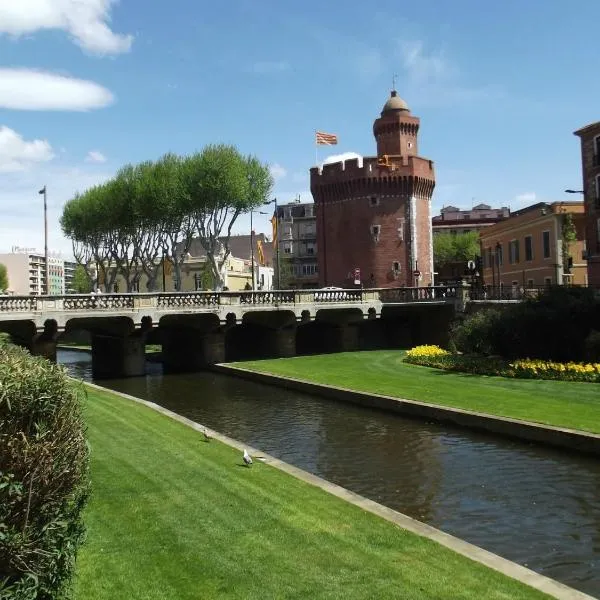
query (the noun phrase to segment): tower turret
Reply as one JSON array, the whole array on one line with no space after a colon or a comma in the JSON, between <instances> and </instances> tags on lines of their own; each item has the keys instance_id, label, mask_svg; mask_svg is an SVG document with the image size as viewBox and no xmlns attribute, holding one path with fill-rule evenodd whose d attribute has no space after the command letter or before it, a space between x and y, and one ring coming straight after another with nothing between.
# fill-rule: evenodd
<instances>
[{"instance_id":1,"label":"tower turret","mask_svg":"<svg viewBox=\"0 0 600 600\"><path fill-rule=\"evenodd\" d=\"M396 90L392 90L389 98L382 109L381 116L374 121L373 130L377 144L377 153L380 158L385 155L392 156L418 156L417 136L420 122L419 118L411 115L410 110L406 102L397 94Z\"/></svg>"}]
</instances>

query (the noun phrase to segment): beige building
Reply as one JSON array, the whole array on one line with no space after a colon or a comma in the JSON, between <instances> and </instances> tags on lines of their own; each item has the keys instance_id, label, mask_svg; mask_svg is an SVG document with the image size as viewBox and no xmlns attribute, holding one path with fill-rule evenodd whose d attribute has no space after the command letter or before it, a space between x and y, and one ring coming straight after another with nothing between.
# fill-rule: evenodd
<instances>
[{"instance_id":1,"label":"beige building","mask_svg":"<svg viewBox=\"0 0 600 600\"><path fill-rule=\"evenodd\" d=\"M178 291L187 292L208 290L207 279L204 275L206 257L190 257L185 260L181 269L181 282L177 281L172 263L166 260L163 267L162 260L157 261L158 268L156 285L158 291L174 292ZM251 261L230 256L225 263L223 271L224 279L224 286L230 291L237 291L244 290L247 285L251 285L252 280ZM140 269L135 280L133 291L143 293L148 291L148 276ZM111 292L122 293L127 291L126 279L121 274L117 275ZM99 284L103 290L105 283L101 278ZM259 280L261 273L257 273Z\"/></svg>"},{"instance_id":2,"label":"beige building","mask_svg":"<svg viewBox=\"0 0 600 600\"><path fill-rule=\"evenodd\" d=\"M289 273L286 277L282 275L282 279L288 288L316 289L319 285L317 258L317 231L316 216L313 203L305 203L293 202L277 207L279 253L282 271L286 266Z\"/></svg>"},{"instance_id":3,"label":"beige building","mask_svg":"<svg viewBox=\"0 0 600 600\"><path fill-rule=\"evenodd\" d=\"M510 216L510 210L507 206L495 209L488 205L484 204L475 205L471 210L464 210L451 206L447 206L442 208L439 215L432 217L432 231L434 235L444 233L458 234L479 231L488 227L492 226L499 221Z\"/></svg>"},{"instance_id":4,"label":"beige building","mask_svg":"<svg viewBox=\"0 0 600 600\"><path fill-rule=\"evenodd\" d=\"M483 267L483 279L486 286L517 287L525 288L548 285L564 284L587 285L587 264L585 258L585 228L584 207L582 202L561 202L545 203L541 202L512 213L510 217L480 232ZM563 221L567 213L572 215L576 231L576 241L569 246L570 265L563 266Z\"/></svg>"}]
</instances>

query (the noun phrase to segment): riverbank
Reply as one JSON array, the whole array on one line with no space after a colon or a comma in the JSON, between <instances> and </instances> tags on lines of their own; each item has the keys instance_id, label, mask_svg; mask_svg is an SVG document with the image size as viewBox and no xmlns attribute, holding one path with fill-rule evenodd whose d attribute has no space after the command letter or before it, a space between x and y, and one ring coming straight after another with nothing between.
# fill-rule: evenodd
<instances>
[{"instance_id":1,"label":"riverbank","mask_svg":"<svg viewBox=\"0 0 600 600\"><path fill-rule=\"evenodd\" d=\"M89 537L77 560L76 598L89 600L115 598L237 598L241 599L309 597L314 598L397 598L400 590L405 598L546 598L544 594L454 552L437 543L403 529L367 511L377 507L392 516L400 514L363 499L365 510L314 487L323 481L287 465L295 477L257 459L252 468L243 467L240 451L214 439L209 443L194 429L120 396L89 386L85 410L92 453L93 498L85 513ZM530 577L532 585L544 582L576 599L580 594L501 559L497 560ZM313 485L298 479L303 473ZM431 529L404 517L416 526ZM349 498L361 498L343 490ZM482 557L494 555L479 550Z\"/></svg>"},{"instance_id":2,"label":"riverbank","mask_svg":"<svg viewBox=\"0 0 600 600\"><path fill-rule=\"evenodd\" d=\"M231 363L233 367L363 392L428 403L446 407L585 432L600 433L600 399L598 384L537 380L519 380L452 372L414 365L403 362L404 351L369 351Z\"/></svg>"}]
</instances>

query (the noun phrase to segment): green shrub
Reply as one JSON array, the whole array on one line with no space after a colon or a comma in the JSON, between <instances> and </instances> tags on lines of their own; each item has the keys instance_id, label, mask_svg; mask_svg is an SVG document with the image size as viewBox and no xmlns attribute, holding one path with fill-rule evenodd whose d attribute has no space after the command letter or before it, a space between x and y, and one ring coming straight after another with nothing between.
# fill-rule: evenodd
<instances>
[{"instance_id":1,"label":"green shrub","mask_svg":"<svg viewBox=\"0 0 600 600\"><path fill-rule=\"evenodd\" d=\"M584 344L585 352L585 356L586 360L591 361L596 361L600 362L600 331L593 330L589 334L585 340Z\"/></svg>"},{"instance_id":2,"label":"green shrub","mask_svg":"<svg viewBox=\"0 0 600 600\"><path fill-rule=\"evenodd\" d=\"M600 329L600 301L594 297L593 289L557 286L548 290L536 298L531 298L524 302L507 306L500 310L488 310L479 312L467 317L453 328L451 334L454 347L461 352L469 353L473 352L489 355L498 355L508 359L513 359L525 356L562 362L587 360L586 340L592 329Z\"/></svg>"},{"instance_id":3,"label":"green shrub","mask_svg":"<svg viewBox=\"0 0 600 600\"><path fill-rule=\"evenodd\" d=\"M73 571L76 552L84 533L81 514L89 493L88 452L81 410L81 392L67 377L61 367L0 340L0 599L49 600L64 596L68 590L68 583Z\"/></svg>"}]
</instances>

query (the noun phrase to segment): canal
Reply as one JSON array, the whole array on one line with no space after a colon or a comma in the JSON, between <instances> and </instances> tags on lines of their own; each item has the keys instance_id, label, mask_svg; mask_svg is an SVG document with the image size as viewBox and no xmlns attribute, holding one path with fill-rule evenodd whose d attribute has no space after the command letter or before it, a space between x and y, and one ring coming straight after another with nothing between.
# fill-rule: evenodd
<instances>
[{"instance_id":1,"label":"canal","mask_svg":"<svg viewBox=\"0 0 600 600\"><path fill-rule=\"evenodd\" d=\"M600 597L600 462L595 458L485 434L407 418L217 374L162 375L160 365L149 363L147 377L102 381L102 386L149 400L337 484L589 594ZM91 359L89 354L60 350L59 359L75 377L91 380Z\"/></svg>"}]
</instances>

